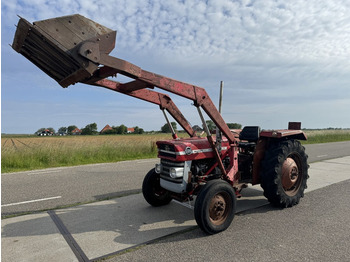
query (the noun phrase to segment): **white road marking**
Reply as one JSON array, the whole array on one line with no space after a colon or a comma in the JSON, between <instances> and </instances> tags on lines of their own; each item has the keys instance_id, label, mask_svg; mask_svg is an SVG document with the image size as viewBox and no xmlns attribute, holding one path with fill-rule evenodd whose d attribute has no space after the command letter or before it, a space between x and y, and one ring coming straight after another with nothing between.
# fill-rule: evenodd
<instances>
[{"instance_id":1,"label":"white road marking","mask_svg":"<svg viewBox=\"0 0 350 262\"><path fill-rule=\"evenodd\" d=\"M188 202L181 202L174 199L171 201L177 204L181 205L190 209L194 210L194 206L190 204L192 203Z\"/></svg>"},{"instance_id":2,"label":"white road marking","mask_svg":"<svg viewBox=\"0 0 350 262\"><path fill-rule=\"evenodd\" d=\"M28 175L34 175L43 174L47 174L61 172L62 169L58 169L60 170L51 170L35 171L31 171L26 174Z\"/></svg>"},{"instance_id":3,"label":"white road marking","mask_svg":"<svg viewBox=\"0 0 350 262\"><path fill-rule=\"evenodd\" d=\"M68 169L73 167L61 167L59 168L52 168L39 170L25 171L16 172L8 173L2 173L1 176L6 176L13 175L11 176L18 175L37 175L44 174L57 173L62 171L63 170Z\"/></svg>"},{"instance_id":4,"label":"white road marking","mask_svg":"<svg viewBox=\"0 0 350 262\"><path fill-rule=\"evenodd\" d=\"M57 199L61 198L61 196L57 196L55 197L45 198L33 200L26 201L14 203L7 204L1 205L1 207L5 207L18 205L31 203L36 202L44 201L48 200Z\"/></svg>"},{"instance_id":5,"label":"white road marking","mask_svg":"<svg viewBox=\"0 0 350 262\"><path fill-rule=\"evenodd\" d=\"M328 156L326 153L325 155L321 155L317 156L319 158Z\"/></svg>"}]
</instances>

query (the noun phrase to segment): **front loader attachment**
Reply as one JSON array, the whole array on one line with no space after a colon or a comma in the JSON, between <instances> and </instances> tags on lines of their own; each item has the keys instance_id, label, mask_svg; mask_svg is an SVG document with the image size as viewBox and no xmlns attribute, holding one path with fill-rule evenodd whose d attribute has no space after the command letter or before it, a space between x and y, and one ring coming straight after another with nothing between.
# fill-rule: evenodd
<instances>
[{"instance_id":1,"label":"front loader attachment","mask_svg":"<svg viewBox=\"0 0 350 262\"><path fill-rule=\"evenodd\" d=\"M12 48L23 55L56 81L63 87L67 87L78 82L102 87L131 96L159 105L161 110L167 110L191 137L195 136L194 130L167 94L160 93L149 89L156 87L191 100L197 109L204 127L207 127L199 107L201 107L220 130L224 134L231 144L235 144L239 142L230 130L206 91L202 88L147 71L127 61L109 55L115 45L116 32L91 20L79 15L71 15L31 23L20 17ZM208 129L206 128L207 137L215 156L222 174L227 175L221 157ZM134 80L123 84L107 78L121 74ZM175 139L176 134L172 134Z\"/></svg>"},{"instance_id":2,"label":"front loader attachment","mask_svg":"<svg viewBox=\"0 0 350 262\"><path fill-rule=\"evenodd\" d=\"M61 86L66 87L77 82L81 82L90 77L98 69L99 63L92 61L95 59L88 59L78 53L83 42L96 42L100 43L98 53L108 54L113 50L115 43L116 32L80 15L79 14L38 21L32 24L21 17L18 23L17 28L12 48L23 55L47 74L58 82ZM84 50L87 52L92 52L92 50Z\"/></svg>"}]
</instances>

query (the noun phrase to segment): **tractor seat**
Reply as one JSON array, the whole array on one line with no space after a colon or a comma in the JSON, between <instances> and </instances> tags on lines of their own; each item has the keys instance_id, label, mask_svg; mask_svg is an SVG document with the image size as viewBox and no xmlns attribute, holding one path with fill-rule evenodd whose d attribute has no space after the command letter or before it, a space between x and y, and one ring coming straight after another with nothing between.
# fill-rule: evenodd
<instances>
[{"instance_id":1,"label":"tractor seat","mask_svg":"<svg viewBox=\"0 0 350 262\"><path fill-rule=\"evenodd\" d=\"M246 140L244 141L239 142L239 146L243 148L246 148L255 147L260 135L260 127L258 126L245 126L241 132L239 136L240 141L241 140ZM246 141L248 142L245 142Z\"/></svg>"}]
</instances>

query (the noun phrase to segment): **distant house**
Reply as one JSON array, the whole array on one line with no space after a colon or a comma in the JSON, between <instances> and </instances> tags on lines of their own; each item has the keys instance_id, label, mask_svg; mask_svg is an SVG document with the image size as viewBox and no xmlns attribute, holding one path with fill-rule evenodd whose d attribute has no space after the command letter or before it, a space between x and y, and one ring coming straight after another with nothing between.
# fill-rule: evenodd
<instances>
[{"instance_id":1,"label":"distant house","mask_svg":"<svg viewBox=\"0 0 350 262\"><path fill-rule=\"evenodd\" d=\"M135 128L127 128L127 133L134 133L135 132Z\"/></svg>"},{"instance_id":2,"label":"distant house","mask_svg":"<svg viewBox=\"0 0 350 262\"><path fill-rule=\"evenodd\" d=\"M82 130L78 128L74 128L76 129L72 130L71 134L72 132L72 135L81 135L82 131Z\"/></svg>"},{"instance_id":3,"label":"distant house","mask_svg":"<svg viewBox=\"0 0 350 262\"><path fill-rule=\"evenodd\" d=\"M113 128L107 124L100 132L100 134L101 134L107 131L112 130L113 130Z\"/></svg>"},{"instance_id":4,"label":"distant house","mask_svg":"<svg viewBox=\"0 0 350 262\"><path fill-rule=\"evenodd\" d=\"M203 131L203 129L197 125L194 125L192 128L194 131L199 132Z\"/></svg>"},{"instance_id":5,"label":"distant house","mask_svg":"<svg viewBox=\"0 0 350 262\"><path fill-rule=\"evenodd\" d=\"M45 130L37 134L40 136L52 136L53 134L53 132L48 129Z\"/></svg>"}]
</instances>

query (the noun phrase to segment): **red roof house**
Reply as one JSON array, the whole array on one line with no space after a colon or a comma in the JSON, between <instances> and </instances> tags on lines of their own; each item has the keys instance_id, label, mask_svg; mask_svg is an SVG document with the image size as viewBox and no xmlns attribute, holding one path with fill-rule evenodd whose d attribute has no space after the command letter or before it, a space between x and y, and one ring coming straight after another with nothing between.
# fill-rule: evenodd
<instances>
[{"instance_id":1,"label":"red roof house","mask_svg":"<svg viewBox=\"0 0 350 262\"><path fill-rule=\"evenodd\" d=\"M82 130L78 128L74 128L76 129L72 130L71 134L72 132L72 135L80 135L82 132Z\"/></svg>"},{"instance_id":2,"label":"red roof house","mask_svg":"<svg viewBox=\"0 0 350 262\"><path fill-rule=\"evenodd\" d=\"M109 130L113 130L113 128L107 124L100 132L101 134Z\"/></svg>"},{"instance_id":3,"label":"red roof house","mask_svg":"<svg viewBox=\"0 0 350 262\"><path fill-rule=\"evenodd\" d=\"M133 128L127 128L127 133L134 133L135 131L135 129Z\"/></svg>"}]
</instances>

